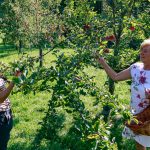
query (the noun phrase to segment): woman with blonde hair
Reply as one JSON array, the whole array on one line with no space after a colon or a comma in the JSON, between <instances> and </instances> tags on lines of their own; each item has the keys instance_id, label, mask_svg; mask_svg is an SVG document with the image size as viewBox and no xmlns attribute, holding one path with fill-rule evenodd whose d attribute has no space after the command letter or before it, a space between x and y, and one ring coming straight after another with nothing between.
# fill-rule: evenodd
<instances>
[{"instance_id":1,"label":"woman with blonde hair","mask_svg":"<svg viewBox=\"0 0 150 150\"><path fill-rule=\"evenodd\" d=\"M130 103L131 113L134 115L136 115L141 112L150 105L150 100L149 102L150 96L150 39L145 39L141 45L140 50L140 58L141 62L138 62L133 64L128 68L118 73L117 73L108 65L103 57L99 57L97 61L101 64L108 75L109 77L115 81L121 81L130 79L132 80L131 89L131 99ZM129 138L133 138L136 142L136 149L139 150L146 150L146 147L150 147L150 136L144 135L135 134L132 130L127 127L125 127L122 133L123 137Z\"/></svg>"}]
</instances>

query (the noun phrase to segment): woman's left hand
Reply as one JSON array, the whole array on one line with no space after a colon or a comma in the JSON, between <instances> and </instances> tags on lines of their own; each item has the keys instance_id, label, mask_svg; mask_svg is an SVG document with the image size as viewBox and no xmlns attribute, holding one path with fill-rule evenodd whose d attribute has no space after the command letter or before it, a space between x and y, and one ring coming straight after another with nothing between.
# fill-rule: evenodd
<instances>
[{"instance_id":1,"label":"woman's left hand","mask_svg":"<svg viewBox=\"0 0 150 150\"><path fill-rule=\"evenodd\" d=\"M145 92L146 98L149 99L150 99L150 89L146 89Z\"/></svg>"}]
</instances>

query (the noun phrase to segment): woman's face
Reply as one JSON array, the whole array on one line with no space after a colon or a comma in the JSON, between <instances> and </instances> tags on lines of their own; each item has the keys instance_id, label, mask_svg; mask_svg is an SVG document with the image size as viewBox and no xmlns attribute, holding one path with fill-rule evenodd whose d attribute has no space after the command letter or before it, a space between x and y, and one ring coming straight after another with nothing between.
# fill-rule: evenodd
<instances>
[{"instance_id":1,"label":"woman's face","mask_svg":"<svg viewBox=\"0 0 150 150\"><path fill-rule=\"evenodd\" d=\"M145 45L145 46L141 48L140 53L140 58L143 63L147 63L150 64L150 45Z\"/></svg>"}]
</instances>

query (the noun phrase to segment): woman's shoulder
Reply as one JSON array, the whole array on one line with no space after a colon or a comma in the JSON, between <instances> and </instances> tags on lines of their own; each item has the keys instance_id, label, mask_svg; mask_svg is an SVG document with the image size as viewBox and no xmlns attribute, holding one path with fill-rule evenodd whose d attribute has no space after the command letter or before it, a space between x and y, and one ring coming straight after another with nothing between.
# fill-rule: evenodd
<instances>
[{"instance_id":1,"label":"woman's shoulder","mask_svg":"<svg viewBox=\"0 0 150 150\"><path fill-rule=\"evenodd\" d=\"M130 66L131 69L140 70L143 68L143 63L141 62L137 62L133 64Z\"/></svg>"}]
</instances>

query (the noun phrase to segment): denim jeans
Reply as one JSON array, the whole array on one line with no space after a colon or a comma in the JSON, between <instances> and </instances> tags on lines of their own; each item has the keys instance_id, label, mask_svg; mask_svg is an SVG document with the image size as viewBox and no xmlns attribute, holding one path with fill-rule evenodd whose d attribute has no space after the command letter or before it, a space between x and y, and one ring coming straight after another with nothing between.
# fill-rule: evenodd
<instances>
[{"instance_id":1,"label":"denim jeans","mask_svg":"<svg viewBox=\"0 0 150 150\"><path fill-rule=\"evenodd\" d=\"M10 138L10 132L12 128L13 124L12 114L10 110L8 111L0 112L0 150L7 150L7 145Z\"/></svg>"}]
</instances>

